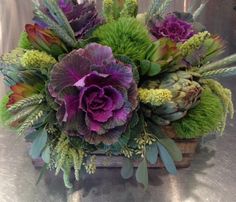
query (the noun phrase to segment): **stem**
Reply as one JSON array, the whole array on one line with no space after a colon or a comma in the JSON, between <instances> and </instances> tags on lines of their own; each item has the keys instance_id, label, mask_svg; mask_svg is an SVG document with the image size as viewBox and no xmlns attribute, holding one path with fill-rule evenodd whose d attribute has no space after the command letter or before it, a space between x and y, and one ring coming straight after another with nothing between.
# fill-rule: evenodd
<instances>
[{"instance_id":1,"label":"stem","mask_svg":"<svg viewBox=\"0 0 236 202\"><path fill-rule=\"evenodd\" d=\"M218 68L223 67L227 65L229 65L235 62L236 62L236 54L232 54L234 55L231 55L220 60L215 62L213 62L209 64L202 66L199 71L201 73L211 70L217 69Z\"/></svg>"}]
</instances>

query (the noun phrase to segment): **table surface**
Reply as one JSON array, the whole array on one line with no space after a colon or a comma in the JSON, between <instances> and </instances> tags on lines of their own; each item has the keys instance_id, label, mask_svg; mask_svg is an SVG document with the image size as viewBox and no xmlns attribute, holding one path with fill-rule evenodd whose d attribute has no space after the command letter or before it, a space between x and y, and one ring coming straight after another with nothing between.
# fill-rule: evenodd
<instances>
[{"instance_id":1,"label":"table surface","mask_svg":"<svg viewBox=\"0 0 236 202\"><path fill-rule=\"evenodd\" d=\"M121 178L119 169L98 169L95 175L87 176L78 183L75 183L75 187L73 191L67 191L64 187L61 176L55 177L53 173L48 174L46 180L42 180L36 187L35 183L39 175L39 170L35 170L28 155L28 145L24 142L23 138L18 138L11 132L2 129L0 133L0 202L62 202L66 201L73 202L145 202L206 202L232 202L236 201L236 152L235 148L236 142L236 137L234 123L236 119L228 121L227 127L224 136L218 137L217 139L212 136L205 138L201 146L194 157L191 167L179 170L177 176L168 175L165 170L153 169L149 170L149 177L150 185L147 191L143 190L142 186L137 184L134 178L126 181ZM233 92L235 102L236 89L234 87L235 79L231 78L224 81L225 86L230 88Z\"/></svg>"}]
</instances>

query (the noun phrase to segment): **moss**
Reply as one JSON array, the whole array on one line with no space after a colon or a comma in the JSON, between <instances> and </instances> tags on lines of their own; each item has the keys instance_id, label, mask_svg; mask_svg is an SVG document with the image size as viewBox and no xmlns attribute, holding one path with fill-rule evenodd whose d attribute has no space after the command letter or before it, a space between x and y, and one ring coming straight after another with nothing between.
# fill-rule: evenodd
<instances>
[{"instance_id":1,"label":"moss","mask_svg":"<svg viewBox=\"0 0 236 202\"><path fill-rule=\"evenodd\" d=\"M220 128L219 127L221 134L223 133L225 128L228 115L230 115L230 118L233 119L234 115L234 105L232 99L232 94L230 90L226 88L223 87L218 81L211 79L205 79L204 82L216 95L220 98L224 108L224 113Z\"/></svg>"},{"instance_id":2,"label":"moss","mask_svg":"<svg viewBox=\"0 0 236 202\"><path fill-rule=\"evenodd\" d=\"M143 60L145 56L147 50L151 43L147 29L140 23L134 18L131 18L128 17L124 18L120 18L116 21L109 23L98 28L94 33L94 37L98 38L101 44L106 45L112 48L113 52L114 53L120 55L125 55L127 56L134 61L139 60Z\"/></svg>"},{"instance_id":3,"label":"moss","mask_svg":"<svg viewBox=\"0 0 236 202\"><path fill-rule=\"evenodd\" d=\"M0 102L0 124L3 124L4 125L8 119L12 116L11 115L7 109L7 108L6 106L9 100L9 96L7 95L5 95Z\"/></svg>"},{"instance_id":4,"label":"moss","mask_svg":"<svg viewBox=\"0 0 236 202\"><path fill-rule=\"evenodd\" d=\"M18 47L25 49L32 49L32 45L28 39L28 36L26 32L22 32L19 39L18 43Z\"/></svg>"},{"instance_id":5,"label":"moss","mask_svg":"<svg viewBox=\"0 0 236 202\"><path fill-rule=\"evenodd\" d=\"M224 114L224 107L221 101L221 99L208 88L206 88L203 92L200 103L194 108L189 111L187 115L187 116L180 120L173 123L173 126L176 131L178 137L181 138L194 138L206 135L210 133L211 132L217 131L222 121Z\"/></svg>"}]
</instances>

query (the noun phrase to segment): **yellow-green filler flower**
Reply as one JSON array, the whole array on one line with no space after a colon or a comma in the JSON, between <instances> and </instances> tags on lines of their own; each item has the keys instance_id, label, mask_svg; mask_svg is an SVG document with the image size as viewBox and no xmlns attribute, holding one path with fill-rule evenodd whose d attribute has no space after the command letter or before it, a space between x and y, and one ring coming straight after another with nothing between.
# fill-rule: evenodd
<instances>
[{"instance_id":1,"label":"yellow-green filler flower","mask_svg":"<svg viewBox=\"0 0 236 202\"><path fill-rule=\"evenodd\" d=\"M149 104L156 106L159 106L168 102L171 101L172 97L172 94L170 90L166 89L144 89L140 88L138 91L139 95L139 98L142 103Z\"/></svg>"},{"instance_id":2,"label":"yellow-green filler flower","mask_svg":"<svg viewBox=\"0 0 236 202\"><path fill-rule=\"evenodd\" d=\"M211 34L209 32L205 31L204 32L200 32L197 34L196 34L193 36L180 46L180 48L182 55L186 56L186 55L190 54L195 50L199 48L203 44L205 40L211 37Z\"/></svg>"},{"instance_id":3,"label":"yellow-green filler flower","mask_svg":"<svg viewBox=\"0 0 236 202\"><path fill-rule=\"evenodd\" d=\"M44 52L43 52L36 50L30 50L26 52L21 59L21 65L25 67L26 68L32 68L47 69L51 67L53 65L57 63L56 59Z\"/></svg>"},{"instance_id":4,"label":"yellow-green filler flower","mask_svg":"<svg viewBox=\"0 0 236 202\"><path fill-rule=\"evenodd\" d=\"M4 61L4 64L8 65L12 65L12 64L16 65L20 64L20 61L22 57L25 53L25 50L21 48L17 48L15 49L14 49L10 52L5 54L1 57L0 58L3 63Z\"/></svg>"}]
</instances>

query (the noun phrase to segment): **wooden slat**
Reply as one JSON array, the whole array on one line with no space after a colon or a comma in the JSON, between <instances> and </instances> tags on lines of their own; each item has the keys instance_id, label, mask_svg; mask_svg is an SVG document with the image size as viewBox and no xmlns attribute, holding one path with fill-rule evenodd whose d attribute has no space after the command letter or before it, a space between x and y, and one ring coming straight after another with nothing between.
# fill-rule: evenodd
<instances>
[{"instance_id":1,"label":"wooden slat","mask_svg":"<svg viewBox=\"0 0 236 202\"><path fill-rule=\"evenodd\" d=\"M175 163L177 168L182 168L189 167L191 164L192 158L194 155L199 142L195 139L193 140L178 140L176 141L177 145L180 149L182 151L183 157L182 161L176 162ZM96 154L96 162L97 168L118 168L122 167L122 163L124 158L123 156L112 156L110 157L98 152ZM37 168L41 168L42 167L44 163L43 163L42 159L37 159L32 161L34 166ZM154 165L149 165L149 168L162 168L164 167L161 161L158 161L158 163ZM133 161L134 167L137 167L139 163L139 161Z\"/></svg>"}]
</instances>

